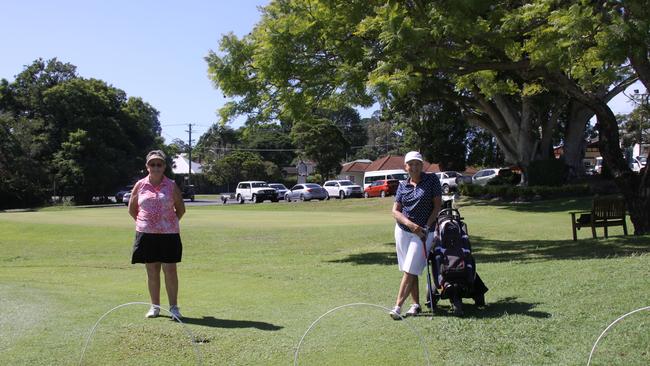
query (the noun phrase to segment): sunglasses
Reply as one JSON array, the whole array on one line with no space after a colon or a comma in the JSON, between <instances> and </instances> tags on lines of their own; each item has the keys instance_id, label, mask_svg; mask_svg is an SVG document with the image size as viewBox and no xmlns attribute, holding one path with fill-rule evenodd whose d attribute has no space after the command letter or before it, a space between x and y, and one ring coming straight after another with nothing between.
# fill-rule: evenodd
<instances>
[{"instance_id":1,"label":"sunglasses","mask_svg":"<svg viewBox=\"0 0 650 366\"><path fill-rule=\"evenodd\" d=\"M148 166L154 168L162 167L165 165L161 163L151 163L149 164L148 165Z\"/></svg>"}]
</instances>

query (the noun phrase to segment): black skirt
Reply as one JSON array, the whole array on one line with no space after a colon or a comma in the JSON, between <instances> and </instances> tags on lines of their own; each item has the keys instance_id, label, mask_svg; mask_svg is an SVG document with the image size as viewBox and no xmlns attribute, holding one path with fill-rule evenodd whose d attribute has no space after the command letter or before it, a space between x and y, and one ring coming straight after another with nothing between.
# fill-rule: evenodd
<instances>
[{"instance_id":1,"label":"black skirt","mask_svg":"<svg viewBox=\"0 0 650 366\"><path fill-rule=\"evenodd\" d=\"M169 263L176 263L181 262L182 252L182 245L179 233L169 234L159 234L136 232L132 255L132 264L139 263L152 263L156 262Z\"/></svg>"}]
</instances>

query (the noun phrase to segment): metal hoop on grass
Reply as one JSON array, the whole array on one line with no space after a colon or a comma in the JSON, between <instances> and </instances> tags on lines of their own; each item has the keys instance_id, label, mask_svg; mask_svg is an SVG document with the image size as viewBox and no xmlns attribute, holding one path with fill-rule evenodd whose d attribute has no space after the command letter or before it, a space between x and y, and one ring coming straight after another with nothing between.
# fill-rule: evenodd
<instances>
[{"instance_id":1,"label":"metal hoop on grass","mask_svg":"<svg viewBox=\"0 0 650 366\"><path fill-rule=\"evenodd\" d=\"M99 324L107 315L116 310L120 308L132 305L144 305L158 308L159 310L163 310L169 313L172 318L180 323L187 334L191 338L194 349L196 354L197 364L202 366L202 359L201 354L196 344L197 343L196 338L187 326L177 317L172 313L166 309L161 308L160 306L144 302L132 302L128 303L122 304L115 307L104 314L99 318L92 328L90 333L87 338L80 357L79 365L82 366L85 352L93 335L95 330Z\"/></svg>"},{"instance_id":2,"label":"metal hoop on grass","mask_svg":"<svg viewBox=\"0 0 650 366\"><path fill-rule=\"evenodd\" d=\"M294 366L298 366L298 355L301 347L304 340L307 335L318 322L326 316L334 312L347 307L360 306L367 306L376 308L381 309L385 311L390 311L391 309L378 305L374 304L364 303L352 303L336 307L328 311L315 320L309 327L303 335L296 349L294 356ZM430 361L428 352L426 348L425 343L423 338L412 325L407 322L401 322L409 327L412 332L417 336L423 348L424 354L426 361L426 365L430 365ZM405 318L398 314L403 321Z\"/></svg>"},{"instance_id":3,"label":"metal hoop on grass","mask_svg":"<svg viewBox=\"0 0 650 366\"><path fill-rule=\"evenodd\" d=\"M646 310L650 310L650 306L646 306L635 310L628 313L620 317L610 324L599 336L594 344L589 356L587 366L589 366L591 362L593 354L600 340L611 327L624 318L630 315L640 311Z\"/></svg>"}]
</instances>

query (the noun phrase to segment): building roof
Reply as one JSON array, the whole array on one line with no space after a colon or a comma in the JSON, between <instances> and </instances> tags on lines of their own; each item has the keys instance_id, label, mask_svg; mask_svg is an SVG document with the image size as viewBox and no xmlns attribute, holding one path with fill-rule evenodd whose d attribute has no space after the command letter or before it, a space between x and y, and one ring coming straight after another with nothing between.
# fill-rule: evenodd
<instances>
[{"instance_id":1,"label":"building roof","mask_svg":"<svg viewBox=\"0 0 650 366\"><path fill-rule=\"evenodd\" d=\"M371 165L371 161L367 160L368 161L355 161L348 163L343 164L342 166L341 173L350 172L363 172L367 171L367 167Z\"/></svg>"},{"instance_id":2,"label":"building roof","mask_svg":"<svg viewBox=\"0 0 650 366\"><path fill-rule=\"evenodd\" d=\"M189 165L189 161L185 154L180 154L173 159L172 172L175 174L188 174L190 166ZM193 174L202 174L202 165L193 161L191 164L192 169L191 172Z\"/></svg>"},{"instance_id":3,"label":"building roof","mask_svg":"<svg viewBox=\"0 0 650 366\"><path fill-rule=\"evenodd\" d=\"M373 162L367 167L365 171L390 170L400 169L404 169L404 155L388 155L378 159ZM432 164L424 160L423 165L423 170L426 172L440 172L439 164Z\"/></svg>"}]
</instances>

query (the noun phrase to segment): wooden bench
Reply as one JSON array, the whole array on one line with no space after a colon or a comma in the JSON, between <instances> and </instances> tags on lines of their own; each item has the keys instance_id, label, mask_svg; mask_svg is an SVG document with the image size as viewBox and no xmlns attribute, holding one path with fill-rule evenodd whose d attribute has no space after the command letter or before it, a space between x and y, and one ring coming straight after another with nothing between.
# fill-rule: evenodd
<instances>
[{"instance_id":1,"label":"wooden bench","mask_svg":"<svg viewBox=\"0 0 650 366\"><path fill-rule=\"evenodd\" d=\"M570 212L572 224L573 240L577 241L577 230L583 227L590 227L591 229L593 238L597 238L596 231L596 227L603 227L605 239L608 237L608 227L617 226L623 226L624 234L628 236L626 222L625 203L623 199L616 197L595 197L592 202L592 209L589 211L580 211ZM581 215L576 218L577 214Z\"/></svg>"}]
</instances>

